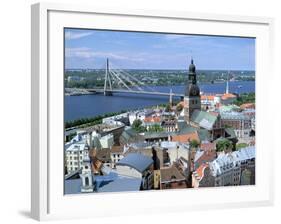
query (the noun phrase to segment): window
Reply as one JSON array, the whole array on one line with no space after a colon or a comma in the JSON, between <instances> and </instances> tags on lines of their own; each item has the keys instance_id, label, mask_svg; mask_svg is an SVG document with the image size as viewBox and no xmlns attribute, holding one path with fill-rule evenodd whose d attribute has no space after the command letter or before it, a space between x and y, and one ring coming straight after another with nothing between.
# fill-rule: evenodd
<instances>
[{"instance_id":1,"label":"window","mask_svg":"<svg viewBox=\"0 0 281 224\"><path fill-rule=\"evenodd\" d=\"M87 177L85 177L85 185L88 186L89 186L89 178Z\"/></svg>"}]
</instances>

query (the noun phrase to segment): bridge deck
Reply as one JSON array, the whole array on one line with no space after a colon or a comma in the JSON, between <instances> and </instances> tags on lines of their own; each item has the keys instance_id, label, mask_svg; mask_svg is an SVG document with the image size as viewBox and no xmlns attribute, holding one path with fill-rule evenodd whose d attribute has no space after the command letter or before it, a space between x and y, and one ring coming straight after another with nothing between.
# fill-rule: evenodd
<instances>
[{"instance_id":1,"label":"bridge deck","mask_svg":"<svg viewBox=\"0 0 281 224\"><path fill-rule=\"evenodd\" d=\"M117 93L125 93L142 94L153 95L166 96L170 96L170 95L178 97L184 97L184 95L182 94L172 93L156 92L145 91L133 90L114 89L112 90L107 90L108 92ZM87 91L92 92L100 93L104 93L104 90L102 89L87 89Z\"/></svg>"}]
</instances>

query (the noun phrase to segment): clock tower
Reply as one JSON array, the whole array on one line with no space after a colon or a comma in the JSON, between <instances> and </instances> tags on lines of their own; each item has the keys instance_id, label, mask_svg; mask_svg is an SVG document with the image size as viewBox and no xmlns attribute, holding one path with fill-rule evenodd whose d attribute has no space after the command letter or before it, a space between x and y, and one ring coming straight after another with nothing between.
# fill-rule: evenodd
<instances>
[{"instance_id":1,"label":"clock tower","mask_svg":"<svg viewBox=\"0 0 281 224\"><path fill-rule=\"evenodd\" d=\"M194 113L194 110L201 110L201 103L200 90L198 85L197 84L196 68L193 62L193 58L189 67L188 80L185 91L184 100L184 112L185 122L186 120L189 124L193 111Z\"/></svg>"}]
</instances>

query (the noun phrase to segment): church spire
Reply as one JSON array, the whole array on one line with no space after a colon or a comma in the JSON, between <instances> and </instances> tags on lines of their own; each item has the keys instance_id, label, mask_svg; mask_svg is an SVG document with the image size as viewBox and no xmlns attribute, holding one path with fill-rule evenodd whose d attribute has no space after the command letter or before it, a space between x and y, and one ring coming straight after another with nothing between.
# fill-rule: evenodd
<instances>
[{"instance_id":1,"label":"church spire","mask_svg":"<svg viewBox=\"0 0 281 224\"><path fill-rule=\"evenodd\" d=\"M225 93L228 94L229 92L229 71L228 74L226 84L226 89Z\"/></svg>"},{"instance_id":2,"label":"church spire","mask_svg":"<svg viewBox=\"0 0 281 224\"><path fill-rule=\"evenodd\" d=\"M191 62L189 66L188 77L188 81L186 86L185 93L184 102L185 100L184 109L184 116L186 121L189 123L193 112L196 110L201 110L201 106L200 89L197 83L196 71L196 67L195 67L193 58L191 58Z\"/></svg>"}]
</instances>

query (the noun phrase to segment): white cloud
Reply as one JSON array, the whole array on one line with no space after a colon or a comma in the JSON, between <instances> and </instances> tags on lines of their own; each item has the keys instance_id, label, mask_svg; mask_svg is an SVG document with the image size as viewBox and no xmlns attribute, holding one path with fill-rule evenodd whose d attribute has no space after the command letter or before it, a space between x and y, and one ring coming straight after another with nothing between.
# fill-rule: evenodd
<instances>
[{"instance_id":1,"label":"white cloud","mask_svg":"<svg viewBox=\"0 0 281 224\"><path fill-rule=\"evenodd\" d=\"M68 58L80 58L84 59L95 58L109 58L118 60L135 61L135 62L142 61L145 59L139 54L133 56L129 53L122 52L118 52L114 53L110 52L94 51L93 49L85 47L80 47L78 48L65 48L65 56Z\"/></svg>"},{"instance_id":2,"label":"white cloud","mask_svg":"<svg viewBox=\"0 0 281 224\"><path fill-rule=\"evenodd\" d=\"M93 34L93 32L76 32L69 31L65 32L65 39L70 40L79 39L84 37L89 36Z\"/></svg>"}]
</instances>

